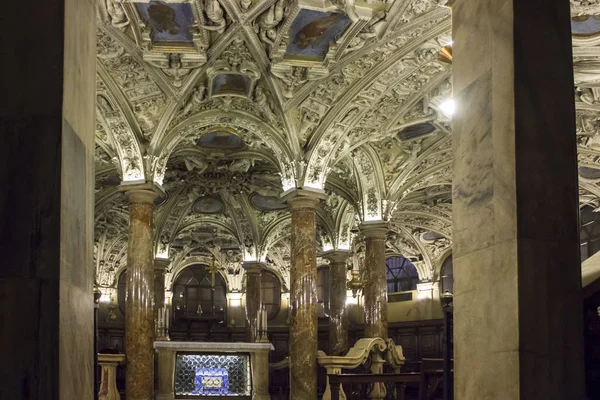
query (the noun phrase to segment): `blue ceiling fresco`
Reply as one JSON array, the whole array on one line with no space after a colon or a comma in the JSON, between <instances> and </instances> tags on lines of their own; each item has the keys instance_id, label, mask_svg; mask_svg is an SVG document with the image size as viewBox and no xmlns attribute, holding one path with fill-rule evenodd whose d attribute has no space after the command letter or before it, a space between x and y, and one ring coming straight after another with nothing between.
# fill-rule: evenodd
<instances>
[{"instance_id":1,"label":"blue ceiling fresco","mask_svg":"<svg viewBox=\"0 0 600 400\"><path fill-rule=\"evenodd\" d=\"M579 173L583 178L590 179L600 179L600 170L598 169L591 168L587 167L579 167Z\"/></svg>"},{"instance_id":2,"label":"blue ceiling fresco","mask_svg":"<svg viewBox=\"0 0 600 400\"><path fill-rule=\"evenodd\" d=\"M291 25L290 30L290 42L286 50L286 56L291 57L314 58L323 60L329 48L330 43L341 37L351 22L346 14L302 9L298 14Z\"/></svg>"},{"instance_id":3,"label":"blue ceiling fresco","mask_svg":"<svg viewBox=\"0 0 600 400\"><path fill-rule=\"evenodd\" d=\"M579 36L589 36L594 35L600 33L600 16L579 16L577 17L573 17L571 21L572 34Z\"/></svg>"},{"instance_id":4,"label":"blue ceiling fresco","mask_svg":"<svg viewBox=\"0 0 600 400\"><path fill-rule=\"evenodd\" d=\"M194 22L194 15L191 7L191 3L167 3L155 0L148 3L136 3L139 11L142 17L151 29L151 38L154 43L167 42L191 42L193 38L190 28Z\"/></svg>"}]
</instances>

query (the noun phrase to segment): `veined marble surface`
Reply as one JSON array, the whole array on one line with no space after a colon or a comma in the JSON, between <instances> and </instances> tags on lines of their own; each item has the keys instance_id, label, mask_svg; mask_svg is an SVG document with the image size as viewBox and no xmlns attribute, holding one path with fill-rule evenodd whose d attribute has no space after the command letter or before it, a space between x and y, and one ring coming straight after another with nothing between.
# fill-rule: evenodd
<instances>
[{"instance_id":1,"label":"veined marble surface","mask_svg":"<svg viewBox=\"0 0 600 400\"><path fill-rule=\"evenodd\" d=\"M235 342L231 343L219 342L188 342L166 341L154 341L154 348L159 349L184 350L195 350L200 351L207 350L223 352L258 351L271 351L275 349L271 343L253 343Z\"/></svg>"},{"instance_id":2,"label":"veined marble surface","mask_svg":"<svg viewBox=\"0 0 600 400\"><path fill-rule=\"evenodd\" d=\"M455 393L457 399L531 399L535 398L578 399L583 395L583 368L581 312L581 271L579 265L577 167L569 2L559 2L503 0L492 2L481 0L456 0L453 4L453 87L457 110L452 120L454 173L452 211L453 222Z\"/></svg>"}]
</instances>

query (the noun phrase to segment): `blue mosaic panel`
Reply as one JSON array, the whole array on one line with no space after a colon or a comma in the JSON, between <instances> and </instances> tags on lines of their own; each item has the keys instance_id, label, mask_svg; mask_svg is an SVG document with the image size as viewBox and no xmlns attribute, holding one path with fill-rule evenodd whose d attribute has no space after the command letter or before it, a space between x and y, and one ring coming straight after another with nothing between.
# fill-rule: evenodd
<instances>
[{"instance_id":1,"label":"blue mosaic panel","mask_svg":"<svg viewBox=\"0 0 600 400\"><path fill-rule=\"evenodd\" d=\"M215 397L224 396L233 397L238 396L242 397L251 396L251 384L250 361L249 355L194 354L184 354L178 353L176 357L175 380L175 395L206 397Z\"/></svg>"}]
</instances>

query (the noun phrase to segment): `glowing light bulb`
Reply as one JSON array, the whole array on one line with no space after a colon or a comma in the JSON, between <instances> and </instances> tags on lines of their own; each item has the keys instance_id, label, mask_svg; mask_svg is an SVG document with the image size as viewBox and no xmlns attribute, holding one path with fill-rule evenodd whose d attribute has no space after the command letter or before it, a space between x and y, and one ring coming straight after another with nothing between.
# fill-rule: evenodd
<instances>
[{"instance_id":1,"label":"glowing light bulb","mask_svg":"<svg viewBox=\"0 0 600 400\"><path fill-rule=\"evenodd\" d=\"M102 294L99 300L102 303L110 303L111 299L109 295L107 294Z\"/></svg>"},{"instance_id":2,"label":"glowing light bulb","mask_svg":"<svg viewBox=\"0 0 600 400\"><path fill-rule=\"evenodd\" d=\"M456 105L453 99L448 99L446 100L440 104L439 108L440 110L446 117L451 118L455 112L456 108Z\"/></svg>"}]
</instances>

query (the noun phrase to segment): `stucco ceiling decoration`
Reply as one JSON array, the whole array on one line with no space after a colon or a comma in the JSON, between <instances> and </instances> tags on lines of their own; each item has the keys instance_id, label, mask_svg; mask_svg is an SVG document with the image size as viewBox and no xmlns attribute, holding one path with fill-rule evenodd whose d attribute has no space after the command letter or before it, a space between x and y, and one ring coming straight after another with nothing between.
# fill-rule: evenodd
<instances>
[{"instance_id":1,"label":"stucco ceiling decoration","mask_svg":"<svg viewBox=\"0 0 600 400\"><path fill-rule=\"evenodd\" d=\"M127 204L118 185L152 181L163 186L167 194L155 211L155 256L171 260L169 280L186 266L216 258L225 265L224 275L230 288L241 288L241 260L262 260L289 287L289 211L279 199L282 192L304 186L327 193L328 199L318 206L318 241L322 250L352 250L352 264L359 265L365 252L355 226L366 220L390 221L391 229L387 244L389 254L402 255L414 261L422 280L436 279L444 257L451 249L451 121L440 107L451 95L450 11L443 0L350 1L234 0L99 0L98 5L97 53L96 192L96 285L110 286L125 267L127 247ZM581 202L600 208L600 32L598 0L571 0L572 12Z\"/></svg>"}]
</instances>

